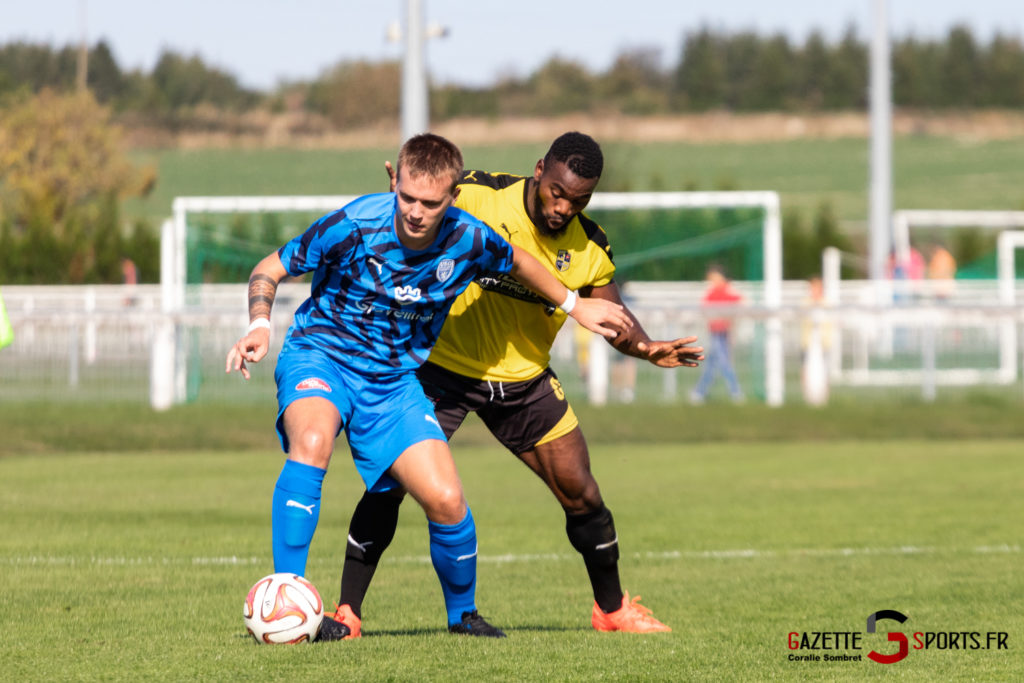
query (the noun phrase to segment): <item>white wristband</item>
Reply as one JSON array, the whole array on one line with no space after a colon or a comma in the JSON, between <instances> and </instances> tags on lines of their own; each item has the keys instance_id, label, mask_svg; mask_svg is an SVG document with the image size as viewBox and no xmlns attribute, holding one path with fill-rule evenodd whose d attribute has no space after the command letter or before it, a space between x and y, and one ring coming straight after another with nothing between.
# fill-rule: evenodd
<instances>
[{"instance_id":1,"label":"white wristband","mask_svg":"<svg viewBox=\"0 0 1024 683\"><path fill-rule=\"evenodd\" d=\"M251 321L249 325L247 330L247 334L252 332L257 329L262 328L269 330L271 329L271 325L269 319L262 317L258 317Z\"/></svg>"},{"instance_id":2,"label":"white wristband","mask_svg":"<svg viewBox=\"0 0 1024 683\"><path fill-rule=\"evenodd\" d=\"M572 290L568 290L567 296L563 302L559 307L563 312L569 315L575 307L578 298L576 292Z\"/></svg>"}]
</instances>

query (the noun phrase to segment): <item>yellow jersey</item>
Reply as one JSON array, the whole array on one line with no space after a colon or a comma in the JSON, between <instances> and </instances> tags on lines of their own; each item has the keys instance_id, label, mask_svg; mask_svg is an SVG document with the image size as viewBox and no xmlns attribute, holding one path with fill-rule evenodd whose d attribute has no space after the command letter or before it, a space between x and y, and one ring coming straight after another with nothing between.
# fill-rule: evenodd
<instances>
[{"instance_id":1,"label":"yellow jersey","mask_svg":"<svg viewBox=\"0 0 1024 683\"><path fill-rule=\"evenodd\" d=\"M459 374L481 380L509 382L527 380L539 374L549 365L551 345L567 316L555 306L539 297L509 275L479 277L455 300L428 361ZM456 206L483 220L510 243L529 252L569 289L574 290L589 286L604 286L612 281L615 269L606 234L599 225L582 214L575 216L557 237L540 235L526 211L526 176L467 171L460 182Z\"/></svg>"}]
</instances>

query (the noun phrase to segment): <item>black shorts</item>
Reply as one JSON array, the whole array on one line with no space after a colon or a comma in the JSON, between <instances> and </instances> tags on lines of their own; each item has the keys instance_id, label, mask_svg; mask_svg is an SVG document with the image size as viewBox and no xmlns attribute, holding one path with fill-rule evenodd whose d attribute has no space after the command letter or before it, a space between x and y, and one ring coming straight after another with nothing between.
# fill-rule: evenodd
<instances>
[{"instance_id":1,"label":"black shorts","mask_svg":"<svg viewBox=\"0 0 1024 683\"><path fill-rule=\"evenodd\" d=\"M472 379L428 362L417 371L427 399L434 403L435 415L449 440L470 411L476 412L491 432L506 448L517 454L533 449L536 445L551 441L572 431L578 423L555 373L549 367L536 377L520 382L500 382Z\"/></svg>"}]
</instances>

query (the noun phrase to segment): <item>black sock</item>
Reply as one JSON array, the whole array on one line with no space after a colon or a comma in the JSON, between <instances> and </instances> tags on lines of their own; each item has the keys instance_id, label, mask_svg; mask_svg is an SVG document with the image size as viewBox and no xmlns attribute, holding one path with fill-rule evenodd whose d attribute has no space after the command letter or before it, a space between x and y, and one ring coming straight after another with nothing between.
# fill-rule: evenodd
<instances>
[{"instance_id":1,"label":"black sock","mask_svg":"<svg viewBox=\"0 0 1024 683\"><path fill-rule=\"evenodd\" d=\"M619 553L616 533L612 516L607 507L602 506L598 511L580 514L566 514L566 531L572 545L582 556L591 582L595 600L599 607L608 614L621 608L623 594L620 583L617 564Z\"/></svg>"},{"instance_id":2,"label":"black sock","mask_svg":"<svg viewBox=\"0 0 1024 683\"><path fill-rule=\"evenodd\" d=\"M399 508L403 498L389 493L375 493L365 492L355 509L350 524L341 584L340 604L349 604L354 614L361 619L361 607L381 556L393 539L398 522Z\"/></svg>"}]
</instances>

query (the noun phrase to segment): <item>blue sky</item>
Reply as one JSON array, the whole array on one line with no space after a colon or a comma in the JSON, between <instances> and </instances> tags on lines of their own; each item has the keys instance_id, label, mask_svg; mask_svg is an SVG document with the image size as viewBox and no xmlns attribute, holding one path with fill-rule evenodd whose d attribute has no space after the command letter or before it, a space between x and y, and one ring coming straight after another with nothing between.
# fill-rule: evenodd
<instances>
[{"instance_id":1,"label":"blue sky","mask_svg":"<svg viewBox=\"0 0 1024 683\"><path fill-rule=\"evenodd\" d=\"M229 71L249 87L270 88L283 78L311 78L342 59L363 58L373 60L400 58L400 45L386 42L388 24L404 21L405 0L183 0L155 3L138 0L0 0L0 42L26 40L62 46L80 39L83 23L89 43L106 38L122 68L151 68L164 48L202 56L207 62ZM731 31L751 29L766 33L784 32L799 43L815 28L836 39L850 23L866 38L877 0L710 0L633 0L624 3L601 0L423 0L425 19L448 28L448 36L427 43L428 67L434 80L484 86L502 74L526 75L554 54L575 60L596 71L606 69L623 48L654 47L661 51L663 66L676 63L684 34L704 26ZM1024 38L1024 14L1017 0L888 0L890 28L895 35L942 36L956 23L966 24L985 41L996 31Z\"/></svg>"}]
</instances>

